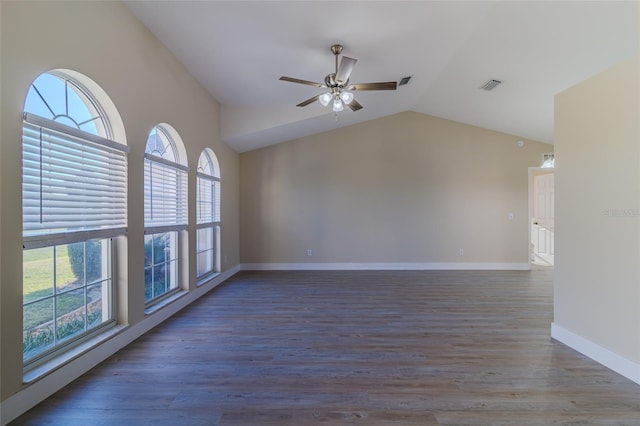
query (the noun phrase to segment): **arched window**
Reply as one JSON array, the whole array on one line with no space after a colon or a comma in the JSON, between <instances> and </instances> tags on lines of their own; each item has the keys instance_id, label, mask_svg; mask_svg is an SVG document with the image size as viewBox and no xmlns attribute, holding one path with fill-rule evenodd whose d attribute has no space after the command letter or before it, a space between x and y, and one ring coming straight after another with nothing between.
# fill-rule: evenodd
<instances>
[{"instance_id":1,"label":"arched window","mask_svg":"<svg viewBox=\"0 0 640 426\"><path fill-rule=\"evenodd\" d=\"M187 161L183 143L174 128L167 124L159 124L152 129L148 136L145 150L144 171L145 175L144 188L145 264L145 301L148 306L179 289L179 268L185 256L180 253L180 239L187 226Z\"/></svg>"},{"instance_id":2,"label":"arched window","mask_svg":"<svg viewBox=\"0 0 640 426\"><path fill-rule=\"evenodd\" d=\"M116 255L114 239L125 235L127 225L127 152L121 119L107 95L93 81L78 73L66 70L55 70L41 75L32 82L27 94L24 108L22 146L23 166L22 198L23 218L23 358L27 370L63 348L67 348L115 324L115 280L111 260Z\"/></svg>"},{"instance_id":3,"label":"arched window","mask_svg":"<svg viewBox=\"0 0 640 426\"><path fill-rule=\"evenodd\" d=\"M203 278L220 270L219 248L220 234L220 173L218 161L212 149L206 148L201 154L198 161L196 202L197 210L197 236L196 240L197 268L197 278Z\"/></svg>"}]
</instances>

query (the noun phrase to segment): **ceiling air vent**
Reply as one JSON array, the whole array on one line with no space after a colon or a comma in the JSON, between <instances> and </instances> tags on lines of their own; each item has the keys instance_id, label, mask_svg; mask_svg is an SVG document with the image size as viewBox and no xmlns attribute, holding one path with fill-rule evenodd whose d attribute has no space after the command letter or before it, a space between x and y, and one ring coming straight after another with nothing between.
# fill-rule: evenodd
<instances>
[{"instance_id":1,"label":"ceiling air vent","mask_svg":"<svg viewBox=\"0 0 640 426\"><path fill-rule=\"evenodd\" d=\"M490 91L494 89L497 86L503 83L502 82L502 81L494 79L490 79L481 86L481 89L488 91Z\"/></svg>"},{"instance_id":2,"label":"ceiling air vent","mask_svg":"<svg viewBox=\"0 0 640 426\"><path fill-rule=\"evenodd\" d=\"M398 85L401 86L408 84L411 78L411 76L406 76L408 77L403 77L400 81Z\"/></svg>"}]
</instances>

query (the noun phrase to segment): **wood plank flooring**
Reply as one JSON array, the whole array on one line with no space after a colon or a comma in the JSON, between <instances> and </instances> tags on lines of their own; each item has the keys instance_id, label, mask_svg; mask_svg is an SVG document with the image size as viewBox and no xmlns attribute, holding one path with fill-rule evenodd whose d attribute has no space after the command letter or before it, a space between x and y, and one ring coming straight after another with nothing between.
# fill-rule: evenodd
<instances>
[{"instance_id":1,"label":"wood plank flooring","mask_svg":"<svg viewBox=\"0 0 640 426\"><path fill-rule=\"evenodd\" d=\"M640 425L640 387L550 338L552 315L552 292L551 271L438 271L242 272L16 420L13 424L46 425L301 425Z\"/></svg>"}]
</instances>

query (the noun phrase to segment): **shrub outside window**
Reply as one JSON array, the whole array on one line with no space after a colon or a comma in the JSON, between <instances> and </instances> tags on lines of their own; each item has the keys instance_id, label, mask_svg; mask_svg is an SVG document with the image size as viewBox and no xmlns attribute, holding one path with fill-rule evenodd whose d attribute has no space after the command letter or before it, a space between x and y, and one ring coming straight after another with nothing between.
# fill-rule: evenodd
<instances>
[{"instance_id":1,"label":"shrub outside window","mask_svg":"<svg viewBox=\"0 0 640 426\"><path fill-rule=\"evenodd\" d=\"M177 245L178 233L174 231L164 233L152 234L145 235L145 258L144 262L145 282L145 301L153 300L168 293L174 289L178 288L178 250Z\"/></svg>"}]
</instances>

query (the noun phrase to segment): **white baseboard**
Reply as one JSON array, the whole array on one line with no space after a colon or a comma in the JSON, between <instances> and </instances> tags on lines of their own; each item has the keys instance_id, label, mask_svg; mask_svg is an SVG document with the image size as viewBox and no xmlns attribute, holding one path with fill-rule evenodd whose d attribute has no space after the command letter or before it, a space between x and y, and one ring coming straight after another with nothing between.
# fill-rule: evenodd
<instances>
[{"instance_id":1,"label":"white baseboard","mask_svg":"<svg viewBox=\"0 0 640 426\"><path fill-rule=\"evenodd\" d=\"M245 263L241 264L241 270L348 270L530 270L529 263L466 263L450 262L448 263Z\"/></svg>"},{"instance_id":2,"label":"white baseboard","mask_svg":"<svg viewBox=\"0 0 640 426\"><path fill-rule=\"evenodd\" d=\"M237 265L235 267L223 272L204 284L151 315L147 316L144 320L126 329L112 338L89 350L75 359L38 380L0 403L0 424L4 425L11 421L77 378L130 343L184 308L239 271L241 266Z\"/></svg>"},{"instance_id":3,"label":"white baseboard","mask_svg":"<svg viewBox=\"0 0 640 426\"><path fill-rule=\"evenodd\" d=\"M601 346L570 331L552 322L551 327L551 337L579 352L636 383L640 385L640 364L625 358Z\"/></svg>"}]
</instances>

